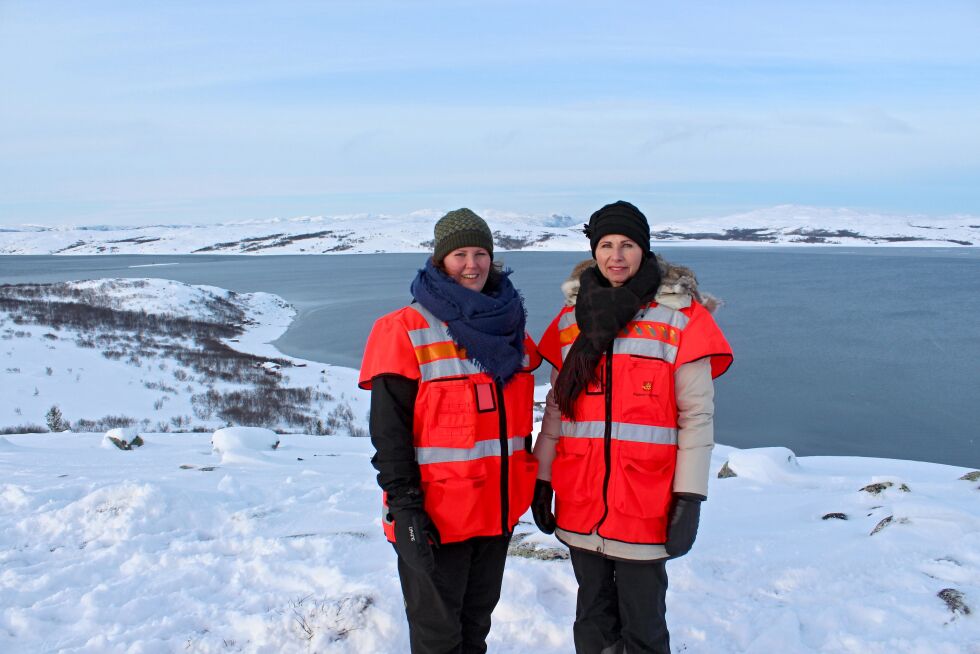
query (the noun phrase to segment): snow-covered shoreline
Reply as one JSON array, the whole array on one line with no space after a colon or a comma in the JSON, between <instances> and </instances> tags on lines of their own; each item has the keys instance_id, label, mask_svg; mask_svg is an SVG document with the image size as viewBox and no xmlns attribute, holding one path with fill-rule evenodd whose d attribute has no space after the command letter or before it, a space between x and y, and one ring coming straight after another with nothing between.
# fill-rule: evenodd
<instances>
[{"instance_id":1,"label":"snow-covered shoreline","mask_svg":"<svg viewBox=\"0 0 980 654\"><path fill-rule=\"evenodd\" d=\"M367 399L356 388L356 370L283 355L271 343L286 332L297 311L280 297L266 293L233 293L220 288L159 279L102 279L47 285L18 285L0 290L0 353L5 361L0 371L0 433L24 426L43 426L49 408L56 405L67 423L130 420L142 431L211 431L237 418L234 409L244 410L249 403L259 412L266 406L292 411L290 419L272 420L267 426L316 434L331 430L330 420L348 423L356 431L366 427Z\"/></svg>"},{"instance_id":2,"label":"snow-covered shoreline","mask_svg":"<svg viewBox=\"0 0 980 654\"><path fill-rule=\"evenodd\" d=\"M27 225L0 227L0 255L187 254L342 254L420 252L431 250L432 226L442 213L426 209L403 215L366 215L322 216L189 225L115 226L47 226ZM887 215L851 210L786 205L715 218L678 221L650 218L653 244L677 244L731 246L741 245L810 247L818 245L932 247L966 247L980 244L980 217L964 215L942 217ZM492 226L498 251L587 251L580 227L589 218L554 215L527 215L489 210L480 211Z\"/></svg>"}]
</instances>

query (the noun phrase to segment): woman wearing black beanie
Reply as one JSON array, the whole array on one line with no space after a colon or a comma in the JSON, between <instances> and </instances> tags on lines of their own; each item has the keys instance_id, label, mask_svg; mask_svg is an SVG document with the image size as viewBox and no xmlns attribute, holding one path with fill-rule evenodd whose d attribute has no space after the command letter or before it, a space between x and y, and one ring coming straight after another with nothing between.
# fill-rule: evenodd
<instances>
[{"instance_id":1,"label":"woman wearing black beanie","mask_svg":"<svg viewBox=\"0 0 980 654\"><path fill-rule=\"evenodd\" d=\"M567 302L543 334L538 353L555 367L545 417L534 451L540 465L531 509L537 526L569 546L578 587L574 640L577 653L628 652L670 654L666 619L666 560L687 553L693 545L699 522L700 502L706 499L710 453L713 446L713 378L725 373L733 360L730 347L709 313L718 303L699 293L692 271L662 262L650 251L650 229L645 216L634 205L619 200L594 212L586 228L594 260L580 265L564 285Z\"/></svg>"}]
</instances>

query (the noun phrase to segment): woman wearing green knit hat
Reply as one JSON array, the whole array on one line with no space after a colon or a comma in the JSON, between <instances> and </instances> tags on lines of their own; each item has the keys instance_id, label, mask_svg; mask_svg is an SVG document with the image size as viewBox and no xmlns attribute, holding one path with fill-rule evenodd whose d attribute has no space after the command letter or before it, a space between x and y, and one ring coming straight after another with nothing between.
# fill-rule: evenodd
<instances>
[{"instance_id":1,"label":"woman wearing green knit hat","mask_svg":"<svg viewBox=\"0 0 980 654\"><path fill-rule=\"evenodd\" d=\"M491 614L499 598L508 545L517 520L530 506L538 464L531 453L533 371L541 362L533 342L526 333L524 303L505 272L493 263L493 236L485 221L468 208L449 212L434 225L434 252L411 284L414 303L381 317L374 325L365 350L359 386L371 390L370 432L377 454L372 458L383 493L383 528L398 555L397 565L405 602L412 654L454 652L485 653Z\"/></svg>"}]
</instances>

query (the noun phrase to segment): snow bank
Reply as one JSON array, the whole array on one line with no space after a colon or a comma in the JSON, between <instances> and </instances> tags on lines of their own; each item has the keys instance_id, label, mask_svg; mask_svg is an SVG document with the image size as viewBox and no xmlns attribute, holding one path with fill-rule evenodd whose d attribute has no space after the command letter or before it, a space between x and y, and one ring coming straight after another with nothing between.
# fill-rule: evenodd
<instances>
[{"instance_id":1,"label":"snow bank","mask_svg":"<svg viewBox=\"0 0 980 654\"><path fill-rule=\"evenodd\" d=\"M725 465L736 476L762 483L794 483L805 482L807 478L802 471L794 453L786 447L765 447L733 451L729 456Z\"/></svg>"},{"instance_id":2,"label":"snow bank","mask_svg":"<svg viewBox=\"0 0 980 654\"><path fill-rule=\"evenodd\" d=\"M257 427L239 427L221 428L213 433L211 440L212 448L215 453L225 455L246 454L258 451L264 452L275 449L279 446L280 438L276 433L269 429Z\"/></svg>"}]
</instances>

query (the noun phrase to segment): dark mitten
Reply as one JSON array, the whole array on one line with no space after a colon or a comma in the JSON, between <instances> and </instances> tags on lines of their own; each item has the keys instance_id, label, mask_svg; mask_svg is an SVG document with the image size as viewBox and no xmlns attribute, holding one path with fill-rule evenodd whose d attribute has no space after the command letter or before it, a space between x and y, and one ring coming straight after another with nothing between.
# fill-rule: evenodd
<instances>
[{"instance_id":1,"label":"dark mitten","mask_svg":"<svg viewBox=\"0 0 980 654\"><path fill-rule=\"evenodd\" d=\"M435 568L433 548L441 544L439 532L429 516L424 510L421 493L415 488L388 493L388 502L390 515L394 522L395 547L399 555L408 566L418 571L431 574Z\"/></svg>"},{"instance_id":2,"label":"dark mitten","mask_svg":"<svg viewBox=\"0 0 980 654\"><path fill-rule=\"evenodd\" d=\"M701 500L675 496L669 519L665 548L668 554L673 557L679 557L689 552L695 541L699 524L700 508Z\"/></svg>"},{"instance_id":3,"label":"dark mitten","mask_svg":"<svg viewBox=\"0 0 980 654\"><path fill-rule=\"evenodd\" d=\"M550 482L542 479L537 479L535 484L534 493L531 505L532 513L535 523L541 531L547 534L552 534L556 528L556 521L552 509L553 490Z\"/></svg>"}]
</instances>

